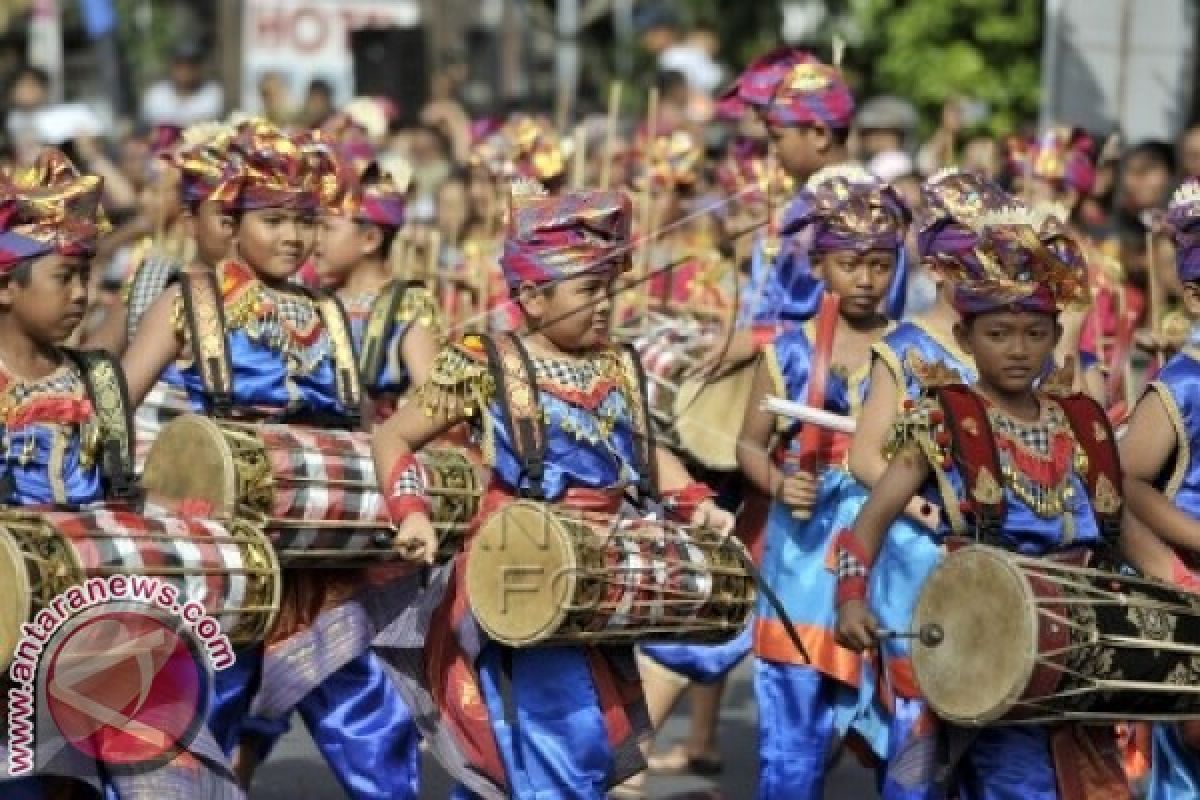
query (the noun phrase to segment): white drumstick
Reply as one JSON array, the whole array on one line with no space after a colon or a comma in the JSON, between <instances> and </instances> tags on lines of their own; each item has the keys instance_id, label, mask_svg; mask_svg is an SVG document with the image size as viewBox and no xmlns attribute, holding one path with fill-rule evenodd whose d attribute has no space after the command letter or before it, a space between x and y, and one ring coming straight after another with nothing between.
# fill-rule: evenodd
<instances>
[{"instance_id":1,"label":"white drumstick","mask_svg":"<svg viewBox=\"0 0 1200 800\"><path fill-rule=\"evenodd\" d=\"M763 408L767 412L790 418L826 429L847 434L853 434L856 430L856 422L854 418L840 415L799 403L792 402L778 397L770 396L764 399Z\"/></svg>"}]
</instances>

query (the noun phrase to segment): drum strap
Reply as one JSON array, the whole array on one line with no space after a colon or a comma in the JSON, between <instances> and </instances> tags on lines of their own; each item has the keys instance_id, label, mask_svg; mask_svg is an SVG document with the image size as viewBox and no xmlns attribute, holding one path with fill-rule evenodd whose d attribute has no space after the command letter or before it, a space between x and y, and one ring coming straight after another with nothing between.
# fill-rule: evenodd
<instances>
[{"instance_id":1,"label":"drum strap","mask_svg":"<svg viewBox=\"0 0 1200 800\"><path fill-rule=\"evenodd\" d=\"M323 292L313 297L328 336L335 377L335 389L339 402L353 422L353 427L358 427L362 417L362 383L349 324L343 307L337 297L330 293Z\"/></svg>"},{"instance_id":2,"label":"drum strap","mask_svg":"<svg viewBox=\"0 0 1200 800\"><path fill-rule=\"evenodd\" d=\"M936 389L936 395L944 414L946 427L951 436L953 457L963 476L978 540L990 544L1000 537L1006 516L1006 506L1001 480L1000 459L983 398L966 385L947 385ZM946 503L958 502L956 498L943 498Z\"/></svg>"},{"instance_id":3,"label":"drum strap","mask_svg":"<svg viewBox=\"0 0 1200 800\"><path fill-rule=\"evenodd\" d=\"M816 318L816 332L812 350L812 359L808 383L807 404L814 408L824 408L827 381L832 359L832 353L838 318L838 295L827 291L822 298ZM820 466L818 462L824 431L817 425L803 425L800 432L798 465L802 472L815 473Z\"/></svg>"},{"instance_id":4,"label":"drum strap","mask_svg":"<svg viewBox=\"0 0 1200 800\"><path fill-rule=\"evenodd\" d=\"M536 372L529 354L515 334L508 334L499 338L480 336L488 355L489 365L496 387L504 422L510 434L516 457L521 467L522 475L528 482L528 489L517 486L519 494L527 499L544 500L544 488L543 484L546 446L546 424L542 414Z\"/></svg>"},{"instance_id":5,"label":"drum strap","mask_svg":"<svg viewBox=\"0 0 1200 800\"><path fill-rule=\"evenodd\" d=\"M411 288L418 288L424 286L420 281L410 280L393 280L386 285L372 304L367 319L360 348L360 370L365 388L371 391L377 391L381 382L380 378L387 355L387 339L407 291Z\"/></svg>"},{"instance_id":6,"label":"drum strap","mask_svg":"<svg viewBox=\"0 0 1200 800\"><path fill-rule=\"evenodd\" d=\"M231 417L233 410L232 364L227 343L223 304L215 273L208 272L198 273L181 272L178 277L184 304L184 310L190 335L194 361L212 412L216 417Z\"/></svg>"},{"instance_id":7,"label":"drum strap","mask_svg":"<svg viewBox=\"0 0 1200 800\"><path fill-rule=\"evenodd\" d=\"M656 449L657 445L653 427L650 423L648 384L646 375L639 353L632 344L626 343L623 347L623 356L628 369L635 379L637 396L632 412L638 442L637 455L641 462L636 466L641 477L639 489L644 496L659 497L659 488L656 461Z\"/></svg>"},{"instance_id":8,"label":"drum strap","mask_svg":"<svg viewBox=\"0 0 1200 800\"><path fill-rule=\"evenodd\" d=\"M1083 477L1098 528L1104 540L1111 546L1115 546L1120 536L1122 501L1119 489L1122 485L1123 477L1114 433L1107 415L1102 407L1091 397L1079 393L1055 399L1062 408L1078 443L1086 455L1087 467Z\"/></svg>"},{"instance_id":9,"label":"drum strap","mask_svg":"<svg viewBox=\"0 0 1200 800\"><path fill-rule=\"evenodd\" d=\"M124 374L116 360L105 352L96 350L85 351L64 348L63 352L81 374L100 430L101 466L110 499L131 500L137 496L133 434L133 419Z\"/></svg>"}]
</instances>

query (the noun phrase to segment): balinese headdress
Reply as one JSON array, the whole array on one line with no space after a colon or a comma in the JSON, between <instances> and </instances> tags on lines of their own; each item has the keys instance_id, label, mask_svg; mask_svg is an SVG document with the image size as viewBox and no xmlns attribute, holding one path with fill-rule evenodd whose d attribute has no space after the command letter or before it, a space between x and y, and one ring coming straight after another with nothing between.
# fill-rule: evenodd
<instances>
[{"instance_id":1,"label":"balinese headdress","mask_svg":"<svg viewBox=\"0 0 1200 800\"><path fill-rule=\"evenodd\" d=\"M1190 179L1177 189L1170 202L1167 219L1176 248L1176 263L1180 281L1185 283L1200 280L1200 180Z\"/></svg>"},{"instance_id":2,"label":"balinese headdress","mask_svg":"<svg viewBox=\"0 0 1200 800\"><path fill-rule=\"evenodd\" d=\"M233 208L242 211L269 208L290 208L314 211L319 205L321 173L318 156L300 140L289 137L272 124L260 119L251 119L241 123L229 145L226 178Z\"/></svg>"},{"instance_id":3,"label":"balinese headdress","mask_svg":"<svg viewBox=\"0 0 1200 800\"><path fill-rule=\"evenodd\" d=\"M622 191L585 190L569 191L557 196L548 196L534 184L523 181L514 186L509 224L500 261L509 288L515 288L524 283L544 284L587 273L605 273L628 264L632 213L629 197Z\"/></svg>"},{"instance_id":4,"label":"balinese headdress","mask_svg":"<svg viewBox=\"0 0 1200 800\"><path fill-rule=\"evenodd\" d=\"M1074 189L1082 194L1090 191L1095 181L1094 147L1091 137L1081 129L1057 126L1049 129L1037 139L1014 138L1009 140L1008 153L1008 167L1011 177L1017 178L1026 176L1046 180L1058 186Z\"/></svg>"},{"instance_id":5,"label":"balinese headdress","mask_svg":"<svg viewBox=\"0 0 1200 800\"><path fill-rule=\"evenodd\" d=\"M8 274L23 261L56 252L71 256L89 256L94 255L97 237L108 230L109 226L101 208L102 179L92 175L81 175L67 157L58 150L44 149L32 165L0 175L0 274Z\"/></svg>"}]
</instances>

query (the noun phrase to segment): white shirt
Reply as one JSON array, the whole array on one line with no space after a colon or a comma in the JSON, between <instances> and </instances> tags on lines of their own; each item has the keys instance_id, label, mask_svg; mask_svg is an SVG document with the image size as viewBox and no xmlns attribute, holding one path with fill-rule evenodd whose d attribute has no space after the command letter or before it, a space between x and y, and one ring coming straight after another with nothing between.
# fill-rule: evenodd
<instances>
[{"instance_id":1,"label":"white shirt","mask_svg":"<svg viewBox=\"0 0 1200 800\"><path fill-rule=\"evenodd\" d=\"M141 106L141 117L146 124L153 125L166 124L186 127L193 124L218 120L222 117L224 104L223 89L215 82L210 80L188 95L180 95L169 81L164 80L151 85L143 94Z\"/></svg>"}]
</instances>

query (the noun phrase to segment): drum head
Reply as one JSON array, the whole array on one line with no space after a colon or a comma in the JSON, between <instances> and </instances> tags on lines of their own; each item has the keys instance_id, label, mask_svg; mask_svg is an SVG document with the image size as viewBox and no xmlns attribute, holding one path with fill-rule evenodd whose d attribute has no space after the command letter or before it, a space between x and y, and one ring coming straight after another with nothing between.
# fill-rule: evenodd
<instances>
[{"instance_id":1,"label":"drum head","mask_svg":"<svg viewBox=\"0 0 1200 800\"><path fill-rule=\"evenodd\" d=\"M921 592L913 618L913 631L923 631L928 624L940 626L944 637L936 647L913 640L913 666L919 688L935 713L951 722L967 725L985 723L1004 717L1019 700L1030 680L1037 650L1037 609L1026 579L1008 554L990 547L970 546L951 554L931 573Z\"/></svg>"},{"instance_id":2,"label":"drum head","mask_svg":"<svg viewBox=\"0 0 1200 800\"><path fill-rule=\"evenodd\" d=\"M574 596L577 582L575 553L566 530L543 505L527 502L515 502L487 519L472 542L467 561L466 584L472 612L485 632L499 643L510 646L528 646L551 637L562 625Z\"/></svg>"},{"instance_id":3,"label":"drum head","mask_svg":"<svg viewBox=\"0 0 1200 800\"><path fill-rule=\"evenodd\" d=\"M208 418L190 413L165 425L151 447L146 460L142 480L149 501L173 510L183 501L194 501L211 506L213 517L231 518L237 507L237 473L231 449L220 427Z\"/></svg>"},{"instance_id":4,"label":"drum head","mask_svg":"<svg viewBox=\"0 0 1200 800\"><path fill-rule=\"evenodd\" d=\"M7 531L0 529L0 672L6 672L21 636L21 626L30 619L32 608L32 596L24 558L21 549Z\"/></svg>"},{"instance_id":5,"label":"drum head","mask_svg":"<svg viewBox=\"0 0 1200 800\"><path fill-rule=\"evenodd\" d=\"M716 380L696 377L690 378L683 383L676 397L674 408L675 422L681 446L699 463L711 469L730 471L737 469L737 443L755 372L753 368L757 361L752 361Z\"/></svg>"}]
</instances>

